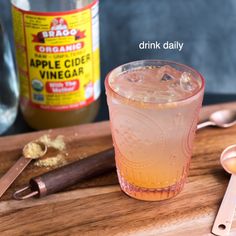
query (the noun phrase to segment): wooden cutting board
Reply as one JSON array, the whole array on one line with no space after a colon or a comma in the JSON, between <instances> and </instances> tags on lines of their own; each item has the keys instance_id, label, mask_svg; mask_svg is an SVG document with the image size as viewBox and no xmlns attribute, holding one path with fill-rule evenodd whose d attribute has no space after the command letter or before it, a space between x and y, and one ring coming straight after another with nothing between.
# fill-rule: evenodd
<instances>
[{"instance_id":1,"label":"wooden cutting board","mask_svg":"<svg viewBox=\"0 0 236 236\"><path fill-rule=\"evenodd\" d=\"M13 200L11 196L14 191L27 184L30 178L48 171L50 169L35 167L32 162L0 200L0 235L103 235L136 235L140 236L151 235L174 236L195 236L210 235L212 225L228 183L229 177L220 166L219 159L220 154L225 147L236 143L236 126L228 129L208 128L197 132L189 177L184 189L179 195L172 199L160 202L145 202L136 200L129 197L120 190L115 172L108 174L83 182L64 191L41 199L31 199L23 201ZM92 124L61 129L37 132L0 138L0 176L5 173L20 156L22 147L28 142L46 133L53 135L63 134L66 138L67 148L69 153L68 160L71 162L80 158L109 148L112 144L108 122L101 122ZM201 115L201 120L205 120L209 112L219 109L218 105L203 108ZM227 107L236 109L236 103L219 105L221 109ZM236 216L230 235L236 235Z\"/></svg>"}]
</instances>

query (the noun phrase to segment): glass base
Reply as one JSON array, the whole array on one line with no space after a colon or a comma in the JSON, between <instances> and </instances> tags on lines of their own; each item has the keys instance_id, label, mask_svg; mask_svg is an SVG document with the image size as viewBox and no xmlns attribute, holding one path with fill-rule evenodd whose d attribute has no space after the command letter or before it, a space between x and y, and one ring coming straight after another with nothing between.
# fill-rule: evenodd
<instances>
[{"instance_id":1,"label":"glass base","mask_svg":"<svg viewBox=\"0 0 236 236\"><path fill-rule=\"evenodd\" d=\"M127 182L119 173L119 171L117 171L119 182L122 190L128 195L133 198L141 200L150 201L159 201L168 199L173 197L180 193L183 188L186 181L186 177L181 179L182 180L178 182L174 185L164 188L158 189L148 188L138 187L134 185Z\"/></svg>"}]
</instances>

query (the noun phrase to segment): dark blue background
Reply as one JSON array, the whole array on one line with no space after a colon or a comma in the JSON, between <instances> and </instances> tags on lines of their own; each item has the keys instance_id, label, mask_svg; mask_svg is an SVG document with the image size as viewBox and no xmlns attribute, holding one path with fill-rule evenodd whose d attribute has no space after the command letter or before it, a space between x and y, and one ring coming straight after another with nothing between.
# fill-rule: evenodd
<instances>
[{"instance_id":1,"label":"dark blue background","mask_svg":"<svg viewBox=\"0 0 236 236\"><path fill-rule=\"evenodd\" d=\"M207 84L206 93L204 97L204 104L209 104L236 100L236 4L236 0L131 0L100 0L100 28L101 62L102 80L110 70L119 65L133 60L154 58L175 60L189 65L194 67L202 73L206 79ZM158 41L163 42L167 41L173 41L177 40L185 43L184 48L181 52L170 50L141 50L137 47L141 41ZM0 18L4 23L11 40L13 42L12 32L10 0L0 0ZM28 132L32 130L24 121L20 112L14 124L4 135ZM108 119L108 115L104 91L101 97L101 108L97 117L96 121Z\"/></svg>"},{"instance_id":2,"label":"dark blue background","mask_svg":"<svg viewBox=\"0 0 236 236\"><path fill-rule=\"evenodd\" d=\"M121 64L134 60L149 58L169 59L184 63L194 67L202 73L207 81L206 92L236 93L236 0L128 0L100 0L100 30L101 59L102 79L113 68ZM178 40L184 42L184 49L180 52L173 50L140 50L137 45L144 40L147 41L159 41L161 42ZM0 0L0 15L3 19L11 36L11 27L10 0Z\"/></svg>"}]
</instances>

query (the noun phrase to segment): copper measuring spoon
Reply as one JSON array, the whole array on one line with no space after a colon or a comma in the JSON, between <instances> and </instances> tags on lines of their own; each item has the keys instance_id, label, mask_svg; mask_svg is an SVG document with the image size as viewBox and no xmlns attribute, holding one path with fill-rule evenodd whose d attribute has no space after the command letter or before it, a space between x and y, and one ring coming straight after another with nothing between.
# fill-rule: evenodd
<instances>
[{"instance_id":1,"label":"copper measuring spoon","mask_svg":"<svg viewBox=\"0 0 236 236\"><path fill-rule=\"evenodd\" d=\"M209 126L214 126L222 128L226 128L230 127L234 125L236 125L236 111L234 110L220 110L215 112L214 112L209 116L209 120L208 120L205 122L198 124L197 129L201 129L206 127Z\"/></svg>"},{"instance_id":2,"label":"copper measuring spoon","mask_svg":"<svg viewBox=\"0 0 236 236\"><path fill-rule=\"evenodd\" d=\"M212 230L212 233L219 236L224 236L229 234L234 216L236 205L236 145L233 145L228 147L222 152L220 160L223 167L228 173L232 174L226 191L220 207L216 216Z\"/></svg>"},{"instance_id":3,"label":"copper measuring spoon","mask_svg":"<svg viewBox=\"0 0 236 236\"><path fill-rule=\"evenodd\" d=\"M33 141L25 145L22 152L23 156L19 158L15 164L1 177L0 182L0 198L10 186L14 181L21 173L31 161L33 159L37 159L45 155L47 151L47 146L41 142L37 141ZM35 156L29 155L29 150L31 145L40 145L41 148L41 152L38 153L34 155Z\"/></svg>"}]
</instances>

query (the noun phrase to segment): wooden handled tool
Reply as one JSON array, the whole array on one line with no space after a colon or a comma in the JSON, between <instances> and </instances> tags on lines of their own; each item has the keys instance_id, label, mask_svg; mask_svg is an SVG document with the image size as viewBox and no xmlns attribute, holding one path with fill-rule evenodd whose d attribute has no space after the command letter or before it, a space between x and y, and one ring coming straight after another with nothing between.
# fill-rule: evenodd
<instances>
[{"instance_id":1,"label":"wooden handled tool","mask_svg":"<svg viewBox=\"0 0 236 236\"><path fill-rule=\"evenodd\" d=\"M112 147L111 149L104 151L86 158L69 164L59 168L46 173L40 176L30 179L29 185L17 191L13 195L15 199L21 200L29 198L33 196L43 197L44 196L57 192L75 184L84 179L102 174L103 173L110 171L115 168L114 150ZM27 195L22 194L27 191L27 190L31 190Z\"/></svg>"}]
</instances>

